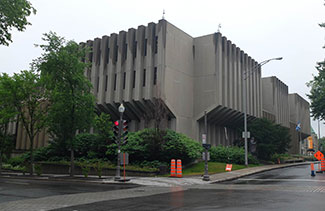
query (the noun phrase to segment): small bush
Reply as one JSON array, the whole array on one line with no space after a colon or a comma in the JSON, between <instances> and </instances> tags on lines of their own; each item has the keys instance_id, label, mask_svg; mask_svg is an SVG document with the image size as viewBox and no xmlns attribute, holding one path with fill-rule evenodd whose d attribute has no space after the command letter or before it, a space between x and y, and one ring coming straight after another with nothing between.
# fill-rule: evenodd
<instances>
[{"instance_id":1,"label":"small bush","mask_svg":"<svg viewBox=\"0 0 325 211\"><path fill-rule=\"evenodd\" d=\"M39 176L43 173L42 172L41 164L35 164L34 168L35 170L35 174L36 172L37 176Z\"/></svg>"},{"instance_id":2,"label":"small bush","mask_svg":"<svg viewBox=\"0 0 325 211\"><path fill-rule=\"evenodd\" d=\"M230 163L235 164L245 164L245 151L243 148L235 147L229 147L218 145L220 146L213 147L209 150L210 154L210 158L212 162ZM248 162L251 164L258 164L258 160L250 154L248 154Z\"/></svg>"},{"instance_id":3,"label":"small bush","mask_svg":"<svg viewBox=\"0 0 325 211\"><path fill-rule=\"evenodd\" d=\"M14 167L17 166L23 166L23 165L25 161L25 157L21 156L16 156L18 157L14 157L10 158L7 162L9 162L7 163Z\"/></svg>"},{"instance_id":4,"label":"small bush","mask_svg":"<svg viewBox=\"0 0 325 211\"><path fill-rule=\"evenodd\" d=\"M104 163L103 163L99 161L97 161L97 162L93 164L93 167L97 173L98 177L101 178L102 176L102 171L104 167Z\"/></svg>"},{"instance_id":5,"label":"small bush","mask_svg":"<svg viewBox=\"0 0 325 211\"><path fill-rule=\"evenodd\" d=\"M82 175L83 174L85 178L87 178L90 170L90 166L88 162L80 162L79 165L82 171Z\"/></svg>"}]
</instances>

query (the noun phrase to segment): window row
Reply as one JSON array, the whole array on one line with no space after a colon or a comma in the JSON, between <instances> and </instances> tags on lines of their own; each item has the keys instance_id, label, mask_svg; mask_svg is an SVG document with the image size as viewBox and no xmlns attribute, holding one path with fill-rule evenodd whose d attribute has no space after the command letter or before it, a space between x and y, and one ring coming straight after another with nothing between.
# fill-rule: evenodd
<instances>
[{"instance_id":1,"label":"window row","mask_svg":"<svg viewBox=\"0 0 325 211\"><path fill-rule=\"evenodd\" d=\"M113 60L115 64L118 60L118 51L119 47L117 44L114 48L113 55ZM133 58L134 60L137 56L137 52L138 42L136 41L134 41L132 50ZM123 60L126 60L127 58L127 51L128 45L126 42L123 46L122 52L122 56ZM156 54L158 53L158 36L155 36L154 40L153 53ZM143 50L144 48L143 55L147 57L147 53L148 39L145 39L143 43ZM107 52L104 63L105 62L107 65L110 61L110 59L109 59L111 51L110 48L106 48ZM99 49L97 53L97 59L96 64L99 65L100 65L101 61L101 50ZM89 62L93 63L93 52L91 52L90 54L89 52L88 58ZM84 59L81 61L85 61Z\"/></svg>"},{"instance_id":2,"label":"window row","mask_svg":"<svg viewBox=\"0 0 325 211\"><path fill-rule=\"evenodd\" d=\"M154 67L153 74L153 85L156 85L157 83L157 77L158 72L157 71L157 67ZM143 69L142 78L142 87L145 87L147 82L146 79L146 69ZM135 88L136 82L136 75L137 71L133 71L132 74L132 88ZM123 89L125 89L126 85L126 72L123 72L123 77L122 81ZM117 74L114 74L114 91L116 90L117 86ZM108 76L106 74L105 81L105 91L107 91L108 80ZM98 93L99 85L99 76L97 79L97 91Z\"/></svg>"}]
</instances>

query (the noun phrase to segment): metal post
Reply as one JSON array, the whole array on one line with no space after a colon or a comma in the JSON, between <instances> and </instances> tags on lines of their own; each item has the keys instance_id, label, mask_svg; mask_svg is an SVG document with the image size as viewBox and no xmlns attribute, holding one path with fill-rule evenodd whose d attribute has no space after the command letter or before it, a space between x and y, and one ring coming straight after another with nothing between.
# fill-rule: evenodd
<instances>
[{"instance_id":1,"label":"metal post","mask_svg":"<svg viewBox=\"0 0 325 211\"><path fill-rule=\"evenodd\" d=\"M210 180L208 172L208 149L209 148L205 147L205 157L204 155L205 163L205 167L203 179L204 181L208 181ZM207 113L205 110L204 115L205 129L206 141L207 139Z\"/></svg>"},{"instance_id":2,"label":"metal post","mask_svg":"<svg viewBox=\"0 0 325 211\"><path fill-rule=\"evenodd\" d=\"M247 121L247 83L247 78L256 70L257 70L262 66L266 64L271 61L276 60L280 60L284 59L281 57L277 57L279 58L274 58L263 61L256 65L249 71L246 69L243 74L243 102L244 120L244 130L245 148L245 164L247 168L248 166L248 143Z\"/></svg>"},{"instance_id":3,"label":"metal post","mask_svg":"<svg viewBox=\"0 0 325 211\"><path fill-rule=\"evenodd\" d=\"M125 109L125 107L121 104L118 109L120 114L119 125L118 137L117 146L118 144L117 162L116 175L114 180L118 180L122 179L120 177L120 154L121 150L120 149L121 139L123 124L122 126L123 122L123 113Z\"/></svg>"},{"instance_id":4,"label":"metal post","mask_svg":"<svg viewBox=\"0 0 325 211\"><path fill-rule=\"evenodd\" d=\"M118 137L118 142L117 144L118 146L117 161L116 175L114 180L120 180L120 148L121 138L122 124L123 112L120 112L119 126Z\"/></svg>"},{"instance_id":5,"label":"metal post","mask_svg":"<svg viewBox=\"0 0 325 211\"><path fill-rule=\"evenodd\" d=\"M243 101L244 119L244 131L245 149L245 165L247 168L248 164L248 151L247 128L247 96L246 98L247 92L247 83L246 85L247 79L246 81L248 72L246 71L243 76L244 77L243 84Z\"/></svg>"},{"instance_id":6,"label":"metal post","mask_svg":"<svg viewBox=\"0 0 325 211\"><path fill-rule=\"evenodd\" d=\"M317 149L320 150L321 150L320 147L320 140L319 142L320 138L320 120L318 117L318 138L317 145L318 143Z\"/></svg>"},{"instance_id":7,"label":"metal post","mask_svg":"<svg viewBox=\"0 0 325 211\"><path fill-rule=\"evenodd\" d=\"M301 132L299 129L299 141L301 144L301 154L304 154L303 148L303 144L301 138Z\"/></svg>"}]
</instances>

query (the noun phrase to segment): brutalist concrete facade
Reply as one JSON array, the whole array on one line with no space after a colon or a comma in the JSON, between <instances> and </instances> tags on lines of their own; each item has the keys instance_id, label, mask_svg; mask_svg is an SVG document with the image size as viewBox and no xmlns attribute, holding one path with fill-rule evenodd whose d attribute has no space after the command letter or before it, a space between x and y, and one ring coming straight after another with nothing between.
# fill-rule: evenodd
<instances>
[{"instance_id":1,"label":"brutalist concrete facade","mask_svg":"<svg viewBox=\"0 0 325 211\"><path fill-rule=\"evenodd\" d=\"M263 117L268 119L289 129L290 129L291 141L290 146L289 153L296 154L300 153L301 146L302 140L308 137L311 133L310 118L309 107L309 103L297 94L288 94L288 86L281 81L277 78L273 76L273 77L262 78L263 104ZM296 127L299 122L301 126L301 130L297 132Z\"/></svg>"},{"instance_id":2,"label":"brutalist concrete facade","mask_svg":"<svg viewBox=\"0 0 325 211\"><path fill-rule=\"evenodd\" d=\"M161 20L158 24L149 23L147 27L141 25L136 29L131 29L107 36L90 41L84 44L90 46L93 53L88 56L92 63L92 68L86 72L94 87L94 93L97 99L98 106L102 112L110 113L114 120L118 118L117 108L122 102L126 107L125 118L129 120L131 130L139 130L154 124L146 119L146 114L154 104L154 98L161 98L170 111L166 120L166 124L169 128L187 135L199 141L204 128L204 111L207 111L208 119L208 142L214 144L231 145L234 139L239 138L236 128L243 123L242 102L242 80L243 72L257 67L257 62L226 38L219 33L194 38L182 31L165 20ZM260 68L255 69L247 79L248 95L248 114L251 119L262 116L261 79Z\"/></svg>"},{"instance_id":3,"label":"brutalist concrete facade","mask_svg":"<svg viewBox=\"0 0 325 211\"><path fill-rule=\"evenodd\" d=\"M241 139L241 135L237 128L243 126L243 76L246 71L248 75L246 82L247 88L247 112L249 121L263 116L261 70L256 61L220 33L216 33L194 38L179 29L165 20L161 20L157 23L150 23L146 26L140 26L136 29L132 28L127 31L123 31L82 43L81 46L89 46L93 51L85 58L93 64L85 73L93 85L93 92L96 98L99 111L109 113L114 121L119 118L118 107L122 102L126 108L124 118L130 121L130 131L136 131L148 127L153 127L155 120L148 118L148 113L155 104L155 99L161 99L168 109L166 117L163 123L166 127L185 134L194 139L201 142L201 137L204 130L204 112L207 111L208 129L208 143L215 145L231 145L235 139ZM279 110L269 110L269 114L278 115L271 113Z\"/></svg>"}]
</instances>

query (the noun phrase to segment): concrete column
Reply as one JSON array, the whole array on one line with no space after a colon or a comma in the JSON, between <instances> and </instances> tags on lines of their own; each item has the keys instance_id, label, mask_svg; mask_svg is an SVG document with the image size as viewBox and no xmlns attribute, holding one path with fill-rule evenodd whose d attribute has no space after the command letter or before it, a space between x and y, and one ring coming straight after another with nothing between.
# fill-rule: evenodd
<instances>
[{"instance_id":1,"label":"concrete column","mask_svg":"<svg viewBox=\"0 0 325 211\"><path fill-rule=\"evenodd\" d=\"M100 58L99 75L98 73L99 79L99 84L98 86L99 88L97 96L97 103L101 105L104 105L105 99L105 94L107 87L107 83L106 79L107 73L108 51L109 48L108 43L109 37L107 36L103 36L101 40L100 50L101 54L100 53Z\"/></svg>"},{"instance_id":2,"label":"concrete column","mask_svg":"<svg viewBox=\"0 0 325 211\"><path fill-rule=\"evenodd\" d=\"M125 67L125 54L124 49L125 51L126 32L124 31L120 31L117 39L118 51L118 58L116 64L116 73L115 71L116 77L116 88L115 92L114 101L115 103L119 103L122 102L123 96L123 79Z\"/></svg>"},{"instance_id":3,"label":"concrete column","mask_svg":"<svg viewBox=\"0 0 325 211\"><path fill-rule=\"evenodd\" d=\"M139 26L136 33L137 49L137 56L135 62L135 67L136 75L135 80L134 99L135 100L139 101L142 100L143 95L142 93L142 89L144 62L144 52L145 32L145 27L143 26Z\"/></svg>"},{"instance_id":4,"label":"concrete column","mask_svg":"<svg viewBox=\"0 0 325 211\"><path fill-rule=\"evenodd\" d=\"M132 100L133 86L133 75L135 59L134 57L134 53L133 51L135 47L135 38L136 30L132 28L133 29L129 29L126 36L127 50L127 59L125 63L126 65L125 71L126 75L125 88L123 98L124 101L129 102Z\"/></svg>"},{"instance_id":5,"label":"concrete column","mask_svg":"<svg viewBox=\"0 0 325 211\"><path fill-rule=\"evenodd\" d=\"M109 56L107 68L107 90L105 96L106 96L105 99L106 104L111 104L113 103L114 95L115 92L114 89L115 71L116 67L115 56L117 45L117 34L111 34L108 40L109 48L108 52Z\"/></svg>"}]
</instances>

